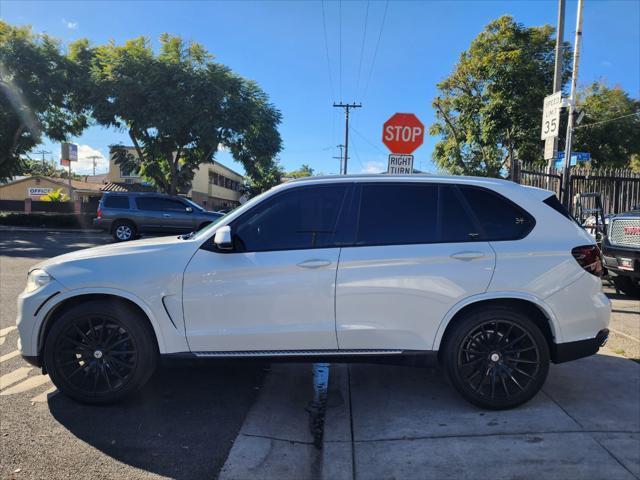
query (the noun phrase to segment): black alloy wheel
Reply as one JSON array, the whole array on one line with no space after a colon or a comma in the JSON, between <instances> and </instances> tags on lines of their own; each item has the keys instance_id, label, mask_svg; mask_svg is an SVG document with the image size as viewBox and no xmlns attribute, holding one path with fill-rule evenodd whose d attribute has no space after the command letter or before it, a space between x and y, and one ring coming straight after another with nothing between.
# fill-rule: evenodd
<instances>
[{"instance_id":1,"label":"black alloy wheel","mask_svg":"<svg viewBox=\"0 0 640 480\"><path fill-rule=\"evenodd\" d=\"M536 325L522 314L516 311L495 308L489 311L478 312L465 319L454 332L447 345L446 359L449 376L454 386L469 401L484 408L495 409L511 408L526 402L539 391L547 376L549 364L548 344Z\"/></svg>"},{"instance_id":2,"label":"black alloy wheel","mask_svg":"<svg viewBox=\"0 0 640 480\"><path fill-rule=\"evenodd\" d=\"M45 365L54 383L62 392L79 401L86 403L110 403L127 395L146 382L155 369L157 349L150 339L154 338L138 312L127 306L114 302L100 300L78 305L66 312L56 321L47 337L45 347ZM104 303L109 304L108 308L104 309Z\"/></svg>"}]
</instances>

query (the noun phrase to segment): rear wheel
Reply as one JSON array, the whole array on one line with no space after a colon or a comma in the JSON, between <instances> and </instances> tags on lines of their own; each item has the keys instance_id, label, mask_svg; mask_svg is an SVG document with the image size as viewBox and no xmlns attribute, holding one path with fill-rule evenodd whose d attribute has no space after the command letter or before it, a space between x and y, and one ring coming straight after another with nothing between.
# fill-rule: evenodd
<instances>
[{"instance_id":1,"label":"rear wheel","mask_svg":"<svg viewBox=\"0 0 640 480\"><path fill-rule=\"evenodd\" d=\"M64 313L55 322L47 336L44 348L44 364L53 382L59 390L68 396L83 403L96 404L104 404L116 401L132 393L146 383L155 369L157 361L157 349L154 336L146 320L133 308L122 303L106 300L96 300L74 306Z\"/></svg>"},{"instance_id":2,"label":"rear wheel","mask_svg":"<svg viewBox=\"0 0 640 480\"><path fill-rule=\"evenodd\" d=\"M550 359L548 345L539 328L526 315L511 309L499 307L493 307L469 313L454 326L446 341L443 358L448 376L454 387L468 401L483 408L492 409L506 409L515 407L524 403L533 397L541 388L547 376Z\"/></svg>"},{"instance_id":3,"label":"rear wheel","mask_svg":"<svg viewBox=\"0 0 640 480\"><path fill-rule=\"evenodd\" d=\"M137 232L136 228L134 224L128 221L116 221L113 226L112 231L112 235L115 241L118 242L128 241L136 238Z\"/></svg>"},{"instance_id":4,"label":"rear wheel","mask_svg":"<svg viewBox=\"0 0 640 480\"><path fill-rule=\"evenodd\" d=\"M615 287L627 295L633 297L640 297L640 280L629 278L631 277L615 276L613 280Z\"/></svg>"}]
</instances>

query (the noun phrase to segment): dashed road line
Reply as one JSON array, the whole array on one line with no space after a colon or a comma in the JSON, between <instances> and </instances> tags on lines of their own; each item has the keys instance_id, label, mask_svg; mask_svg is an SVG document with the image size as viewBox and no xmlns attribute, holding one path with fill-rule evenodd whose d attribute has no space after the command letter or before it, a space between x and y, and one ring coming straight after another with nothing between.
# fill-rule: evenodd
<instances>
[{"instance_id":1,"label":"dashed road line","mask_svg":"<svg viewBox=\"0 0 640 480\"><path fill-rule=\"evenodd\" d=\"M32 369L32 367L21 367L7 374L0 376L0 391L11 385L15 383L28 377L29 373Z\"/></svg>"},{"instance_id":2,"label":"dashed road line","mask_svg":"<svg viewBox=\"0 0 640 480\"><path fill-rule=\"evenodd\" d=\"M640 339L633 336L617 330L610 327L610 331L616 334L627 338L633 340L637 342L640 342Z\"/></svg>"},{"instance_id":3,"label":"dashed road line","mask_svg":"<svg viewBox=\"0 0 640 480\"><path fill-rule=\"evenodd\" d=\"M58 393L57 387L53 386L44 392L32 398L30 401L36 403L43 403L47 401L50 395L52 396Z\"/></svg>"},{"instance_id":4,"label":"dashed road line","mask_svg":"<svg viewBox=\"0 0 640 480\"><path fill-rule=\"evenodd\" d=\"M0 337L0 346L4 344L6 338L4 337Z\"/></svg>"},{"instance_id":5,"label":"dashed road line","mask_svg":"<svg viewBox=\"0 0 640 480\"><path fill-rule=\"evenodd\" d=\"M19 353L18 349L7 354L0 356L0 363L1 363L15 357L20 355L20 351Z\"/></svg>"},{"instance_id":6,"label":"dashed road line","mask_svg":"<svg viewBox=\"0 0 640 480\"><path fill-rule=\"evenodd\" d=\"M48 375L38 375L30 377L26 380L11 387L1 392L0 396L12 395L25 392L44 384L49 382L50 380Z\"/></svg>"},{"instance_id":7,"label":"dashed road line","mask_svg":"<svg viewBox=\"0 0 640 480\"><path fill-rule=\"evenodd\" d=\"M0 337L3 337L15 330L18 328L15 326L11 326L1 329L0 330Z\"/></svg>"}]
</instances>

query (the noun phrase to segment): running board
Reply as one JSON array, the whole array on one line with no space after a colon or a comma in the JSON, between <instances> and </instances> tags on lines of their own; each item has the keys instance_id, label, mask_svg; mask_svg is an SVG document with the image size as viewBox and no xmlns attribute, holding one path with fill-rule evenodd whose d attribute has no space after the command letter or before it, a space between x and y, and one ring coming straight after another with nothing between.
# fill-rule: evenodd
<instances>
[{"instance_id":1,"label":"running board","mask_svg":"<svg viewBox=\"0 0 640 480\"><path fill-rule=\"evenodd\" d=\"M241 357L245 358L264 357L298 357L321 356L365 355L399 355L405 352L403 350L383 349L349 349L345 350L287 350L265 351L208 351L192 352L197 358L232 358Z\"/></svg>"}]
</instances>

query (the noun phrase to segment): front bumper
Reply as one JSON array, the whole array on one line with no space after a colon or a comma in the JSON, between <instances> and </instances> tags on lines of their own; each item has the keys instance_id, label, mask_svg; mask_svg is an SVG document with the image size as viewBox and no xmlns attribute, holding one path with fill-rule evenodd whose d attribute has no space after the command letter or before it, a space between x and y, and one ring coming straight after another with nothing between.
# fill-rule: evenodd
<instances>
[{"instance_id":1,"label":"front bumper","mask_svg":"<svg viewBox=\"0 0 640 480\"><path fill-rule=\"evenodd\" d=\"M627 247L612 245L606 238L603 242L602 252L604 264L610 275L615 276L624 276L634 278L640 278L640 249L632 247ZM632 266L624 268L622 259L627 259L631 260Z\"/></svg>"},{"instance_id":2,"label":"front bumper","mask_svg":"<svg viewBox=\"0 0 640 480\"><path fill-rule=\"evenodd\" d=\"M48 284L32 292L23 292L18 296L17 303L17 313L16 324L19 335L18 349L23 357L30 363L37 364L39 353L39 336L41 328L47 313L50 309L47 305L54 303L57 296L67 289L56 280L52 279Z\"/></svg>"},{"instance_id":3,"label":"front bumper","mask_svg":"<svg viewBox=\"0 0 640 480\"><path fill-rule=\"evenodd\" d=\"M609 329L601 329L594 338L566 343L553 344L551 354L552 361L555 363L561 363L570 361L592 355L598 352L599 348L605 345L608 339L609 333Z\"/></svg>"}]
</instances>

